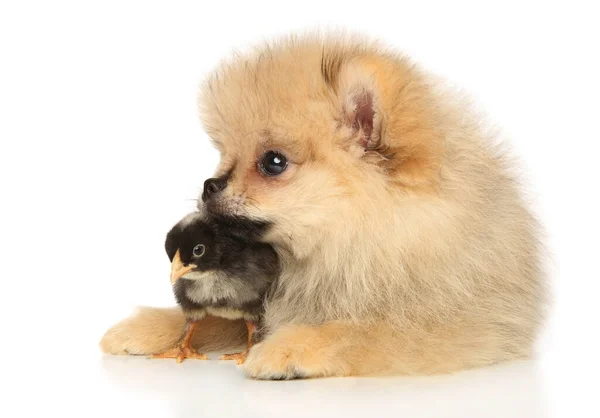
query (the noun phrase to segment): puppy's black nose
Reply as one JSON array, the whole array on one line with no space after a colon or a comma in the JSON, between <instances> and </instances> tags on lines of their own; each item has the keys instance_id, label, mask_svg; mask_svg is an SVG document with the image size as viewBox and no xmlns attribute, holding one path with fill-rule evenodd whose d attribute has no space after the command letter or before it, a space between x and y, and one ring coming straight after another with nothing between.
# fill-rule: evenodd
<instances>
[{"instance_id":1,"label":"puppy's black nose","mask_svg":"<svg viewBox=\"0 0 600 418\"><path fill-rule=\"evenodd\" d=\"M226 188L227 184L226 179L220 178L208 178L204 183L204 189L202 195L202 200L205 201L213 195L221 191Z\"/></svg>"}]
</instances>

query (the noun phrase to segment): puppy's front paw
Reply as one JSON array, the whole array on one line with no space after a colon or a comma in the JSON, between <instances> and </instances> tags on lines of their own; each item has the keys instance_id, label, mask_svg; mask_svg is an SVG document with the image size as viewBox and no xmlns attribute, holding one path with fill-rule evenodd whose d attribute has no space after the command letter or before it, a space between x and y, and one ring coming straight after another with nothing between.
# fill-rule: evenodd
<instances>
[{"instance_id":1,"label":"puppy's front paw","mask_svg":"<svg viewBox=\"0 0 600 418\"><path fill-rule=\"evenodd\" d=\"M125 326L115 326L108 330L102 338L100 342L100 347L102 351L108 354L144 354L140 348L135 335L135 330Z\"/></svg>"},{"instance_id":2,"label":"puppy's front paw","mask_svg":"<svg viewBox=\"0 0 600 418\"><path fill-rule=\"evenodd\" d=\"M146 355L159 353L173 346L179 340L185 319L179 310L156 308L139 308L134 315L116 324L107 331L100 341L100 347L104 353L114 354Z\"/></svg>"},{"instance_id":3,"label":"puppy's front paw","mask_svg":"<svg viewBox=\"0 0 600 418\"><path fill-rule=\"evenodd\" d=\"M263 342L258 344L251 349L245 363L245 370L247 375L252 378L266 380L286 380L300 378L332 376L343 374L337 366L336 361L332 361L332 354L335 350L335 341L330 344L324 340L318 328L296 326L278 331L269 337Z\"/></svg>"},{"instance_id":4,"label":"puppy's front paw","mask_svg":"<svg viewBox=\"0 0 600 418\"><path fill-rule=\"evenodd\" d=\"M267 341L254 346L244 364L246 373L251 378L266 380L286 380L304 377L308 377L308 374L301 368L301 361L298 361L298 354L292 346L277 347Z\"/></svg>"}]
</instances>

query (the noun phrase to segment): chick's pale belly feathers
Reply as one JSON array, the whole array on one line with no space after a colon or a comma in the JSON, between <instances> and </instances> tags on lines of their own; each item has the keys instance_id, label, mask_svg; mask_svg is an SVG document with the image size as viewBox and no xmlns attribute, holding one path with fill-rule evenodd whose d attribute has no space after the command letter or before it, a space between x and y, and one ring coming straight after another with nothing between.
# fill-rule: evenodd
<instances>
[{"instance_id":1,"label":"chick's pale belly feathers","mask_svg":"<svg viewBox=\"0 0 600 418\"><path fill-rule=\"evenodd\" d=\"M190 283L186 289L186 296L196 303L208 305L212 305L216 304L221 305L223 300L228 300L235 304L242 304L256 300L261 299L260 289L256 289L247 281L230 276L214 274L198 280L189 281Z\"/></svg>"},{"instance_id":2,"label":"chick's pale belly feathers","mask_svg":"<svg viewBox=\"0 0 600 418\"><path fill-rule=\"evenodd\" d=\"M244 280L229 276L210 275L197 280L191 280L183 278L176 283L174 291L177 300L187 315L195 319L202 319L206 314L233 320L239 319L252 320L257 320L263 309L263 294Z\"/></svg>"}]
</instances>

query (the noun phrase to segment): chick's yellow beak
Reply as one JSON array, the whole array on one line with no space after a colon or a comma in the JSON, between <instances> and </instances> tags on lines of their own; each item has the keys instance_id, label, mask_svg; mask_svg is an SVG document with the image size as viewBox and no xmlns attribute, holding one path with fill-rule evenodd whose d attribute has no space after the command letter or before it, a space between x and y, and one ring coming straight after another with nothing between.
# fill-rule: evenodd
<instances>
[{"instance_id":1,"label":"chick's yellow beak","mask_svg":"<svg viewBox=\"0 0 600 418\"><path fill-rule=\"evenodd\" d=\"M170 279L172 285L176 283L181 277L190 271L197 267L197 266L193 264L189 264L186 266L182 263L179 250L177 250L174 256L171 266L171 272Z\"/></svg>"}]
</instances>

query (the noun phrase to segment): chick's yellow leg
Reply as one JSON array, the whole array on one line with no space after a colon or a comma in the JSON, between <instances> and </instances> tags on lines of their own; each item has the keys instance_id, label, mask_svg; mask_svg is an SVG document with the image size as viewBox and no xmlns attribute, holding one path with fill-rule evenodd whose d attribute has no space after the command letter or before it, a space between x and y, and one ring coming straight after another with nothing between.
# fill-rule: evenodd
<instances>
[{"instance_id":1,"label":"chick's yellow leg","mask_svg":"<svg viewBox=\"0 0 600 418\"><path fill-rule=\"evenodd\" d=\"M252 343L253 335L256 330L256 325L251 321L246 321L246 325L248 330L248 335L247 348L242 352L230 354L226 354L221 356L220 360L237 360L237 364L244 364L245 360L250 348L252 347Z\"/></svg>"},{"instance_id":2,"label":"chick's yellow leg","mask_svg":"<svg viewBox=\"0 0 600 418\"><path fill-rule=\"evenodd\" d=\"M185 358L191 358L203 360L208 360L208 357L204 354L199 353L191 347L191 340L198 321L188 321L184 330L182 339L178 345L167 351L159 354L152 355L151 358L175 358L177 363L181 363Z\"/></svg>"}]
</instances>

